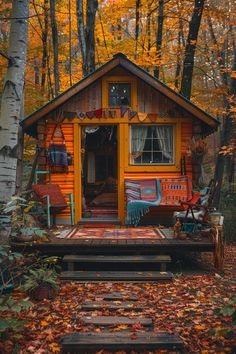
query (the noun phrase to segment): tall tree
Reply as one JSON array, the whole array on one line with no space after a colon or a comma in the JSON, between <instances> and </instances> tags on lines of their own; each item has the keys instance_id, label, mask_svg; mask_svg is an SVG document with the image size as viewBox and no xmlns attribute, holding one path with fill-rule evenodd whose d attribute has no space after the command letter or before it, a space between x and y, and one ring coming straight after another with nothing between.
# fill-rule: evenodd
<instances>
[{"instance_id":1,"label":"tall tree","mask_svg":"<svg viewBox=\"0 0 236 354\"><path fill-rule=\"evenodd\" d=\"M16 176L18 144L18 132L23 100L24 82L25 66L27 49L28 31L29 0L13 0L12 5L12 12L8 54L6 56L8 60L8 66L4 84L1 102L0 129L0 202L6 202L11 196L15 194L16 188Z\"/></svg>"},{"instance_id":2,"label":"tall tree","mask_svg":"<svg viewBox=\"0 0 236 354\"><path fill-rule=\"evenodd\" d=\"M154 76L157 78L159 78L160 69L161 57L162 43L163 31L164 13L164 0L159 0L158 13L158 26L156 38L156 50L158 62L158 64L154 71Z\"/></svg>"},{"instance_id":3,"label":"tall tree","mask_svg":"<svg viewBox=\"0 0 236 354\"><path fill-rule=\"evenodd\" d=\"M50 0L50 14L51 24L52 34L53 54L53 59L54 67L53 65L54 73L54 79L55 93L56 97L59 93L60 91L60 80L59 71L58 52L58 33L56 17L55 12L55 0Z\"/></svg>"},{"instance_id":4,"label":"tall tree","mask_svg":"<svg viewBox=\"0 0 236 354\"><path fill-rule=\"evenodd\" d=\"M95 44L94 35L96 14L98 7L98 0L86 0L86 17L85 14L83 4L83 0L76 0L77 24L79 42L82 55L82 65L83 75L85 76L95 70Z\"/></svg>"},{"instance_id":5,"label":"tall tree","mask_svg":"<svg viewBox=\"0 0 236 354\"><path fill-rule=\"evenodd\" d=\"M181 94L190 100L191 94L192 80L193 76L194 60L195 53L198 35L201 22L202 15L204 7L205 0L195 0L193 13L191 20L189 24L189 31L185 51L185 56L184 58L183 69L181 87Z\"/></svg>"}]
</instances>

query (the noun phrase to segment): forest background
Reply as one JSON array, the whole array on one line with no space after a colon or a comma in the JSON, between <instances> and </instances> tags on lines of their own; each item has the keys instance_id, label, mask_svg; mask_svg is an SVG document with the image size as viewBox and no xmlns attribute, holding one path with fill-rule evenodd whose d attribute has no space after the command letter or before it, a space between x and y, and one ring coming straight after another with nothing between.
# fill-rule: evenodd
<instances>
[{"instance_id":1,"label":"forest background","mask_svg":"<svg viewBox=\"0 0 236 354\"><path fill-rule=\"evenodd\" d=\"M96 8L95 30L94 37L95 67L98 67L121 51L140 66L175 90L184 93L187 98L190 93L183 92L183 69L186 58L186 49L189 44L195 50L195 56L191 90L191 101L221 120L221 134L215 134L208 139L208 153L205 159L205 172L208 178L214 175L216 165L219 171L221 163L225 163L225 177L222 190L223 196L221 206L229 215L229 239L235 228L231 205L236 203L235 192L235 125L236 61L235 27L236 23L236 1L227 0L98 0L84 1L84 10L93 4ZM27 115L81 79L86 72L81 39L81 30L88 34L85 42L90 43L89 32L85 19L84 28L81 28L78 20L80 0L30 0L28 26L28 47L25 78L25 87L24 114ZM7 51L11 21L11 1L1 0L0 8L0 96L3 89L4 79L8 63L4 55ZM194 10L198 6L203 8L197 40L189 38L190 30L194 31ZM34 142L25 138L25 160L31 161L34 152ZM86 9L83 16L86 17Z\"/></svg>"}]
</instances>

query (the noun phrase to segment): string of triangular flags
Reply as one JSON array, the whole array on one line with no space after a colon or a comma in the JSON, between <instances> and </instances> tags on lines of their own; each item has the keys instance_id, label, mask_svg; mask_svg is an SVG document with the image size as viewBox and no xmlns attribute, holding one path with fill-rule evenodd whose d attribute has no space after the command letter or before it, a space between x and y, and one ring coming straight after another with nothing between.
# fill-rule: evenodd
<instances>
[{"instance_id":1,"label":"string of triangular flags","mask_svg":"<svg viewBox=\"0 0 236 354\"><path fill-rule=\"evenodd\" d=\"M92 119L95 118L127 118L130 120L135 117L136 117L142 122L146 120L146 118L149 118L152 122L156 121L158 117L164 117L164 115L159 113L150 113L133 111L130 107L126 106L120 106L122 107L112 108L100 108L95 110L87 111L80 111L72 112L64 111L63 113L63 117L69 119L78 118L82 120L86 118Z\"/></svg>"}]
</instances>

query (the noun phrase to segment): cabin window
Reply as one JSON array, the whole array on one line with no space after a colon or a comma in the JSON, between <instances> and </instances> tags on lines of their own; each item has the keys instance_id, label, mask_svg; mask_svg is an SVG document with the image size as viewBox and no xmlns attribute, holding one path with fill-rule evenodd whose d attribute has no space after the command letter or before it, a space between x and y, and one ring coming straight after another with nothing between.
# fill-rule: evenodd
<instances>
[{"instance_id":1,"label":"cabin window","mask_svg":"<svg viewBox=\"0 0 236 354\"><path fill-rule=\"evenodd\" d=\"M130 106L131 102L131 84L129 83L117 83L113 82L115 83L109 83L108 90L108 103L110 107L113 106L118 106L125 105Z\"/></svg>"},{"instance_id":2,"label":"cabin window","mask_svg":"<svg viewBox=\"0 0 236 354\"><path fill-rule=\"evenodd\" d=\"M143 165L174 164L174 126L169 124L170 125L155 124L157 125L131 125L131 164L138 165Z\"/></svg>"}]
</instances>

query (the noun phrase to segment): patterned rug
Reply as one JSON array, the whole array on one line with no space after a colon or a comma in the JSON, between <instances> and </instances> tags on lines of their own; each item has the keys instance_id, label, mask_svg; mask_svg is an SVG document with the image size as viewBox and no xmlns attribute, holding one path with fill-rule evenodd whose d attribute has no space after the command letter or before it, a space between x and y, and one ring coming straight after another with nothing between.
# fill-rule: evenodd
<instances>
[{"instance_id":1,"label":"patterned rug","mask_svg":"<svg viewBox=\"0 0 236 354\"><path fill-rule=\"evenodd\" d=\"M145 227L133 228L118 228L120 229L112 228L100 228L96 229L92 228L81 228L77 227L70 231L65 238L70 239L89 238L93 238L116 239L147 239L145 238L152 239L162 239L166 237L161 233L160 233L158 228Z\"/></svg>"}]
</instances>

